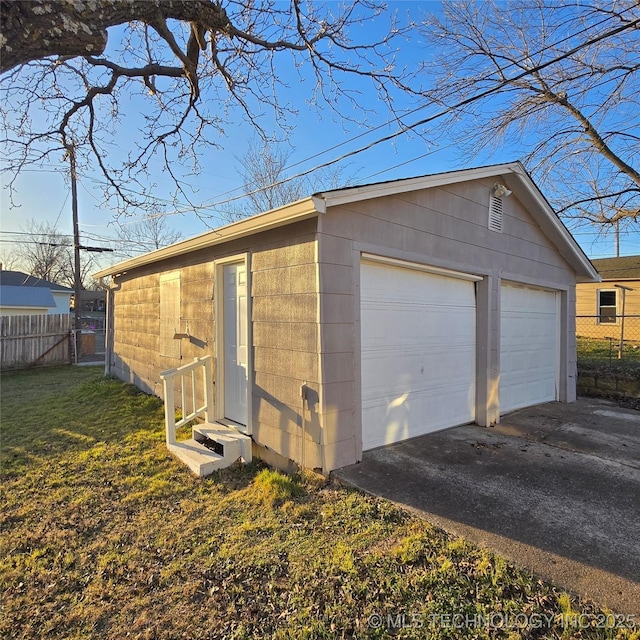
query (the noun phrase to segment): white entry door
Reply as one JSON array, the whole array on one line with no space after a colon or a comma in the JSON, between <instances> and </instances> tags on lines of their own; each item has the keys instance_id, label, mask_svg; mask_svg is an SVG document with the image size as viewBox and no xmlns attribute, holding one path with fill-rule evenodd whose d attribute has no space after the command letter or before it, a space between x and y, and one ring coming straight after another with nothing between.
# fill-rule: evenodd
<instances>
[{"instance_id":1,"label":"white entry door","mask_svg":"<svg viewBox=\"0 0 640 640\"><path fill-rule=\"evenodd\" d=\"M475 327L476 307L474 281L372 262L362 261L361 266L361 325L362 445L365 450L403 440L434 431L475 421Z\"/></svg>"},{"instance_id":2,"label":"white entry door","mask_svg":"<svg viewBox=\"0 0 640 640\"><path fill-rule=\"evenodd\" d=\"M499 391L500 413L555 400L559 397L557 392L559 365L559 330L558 301L556 292L513 283L503 283L501 287L500 336L500 378Z\"/></svg>"},{"instance_id":3,"label":"white entry door","mask_svg":"<svg viewBox=\"0 0 640 640\"><path fill-rule=\"evenodd\" d=\"M223 270L223 294L224 298L223 311L224 353L223 361L224 381L224 417L242 425L247 425L248 344L247 317L247 279L246 266L243 262L224 265Z\"/></svg>"}]
</instances>

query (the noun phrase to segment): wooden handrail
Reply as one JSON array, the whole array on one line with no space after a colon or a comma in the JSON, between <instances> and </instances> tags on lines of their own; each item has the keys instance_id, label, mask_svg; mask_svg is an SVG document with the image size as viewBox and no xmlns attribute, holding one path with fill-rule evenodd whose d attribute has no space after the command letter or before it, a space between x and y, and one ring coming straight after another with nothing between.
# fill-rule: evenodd
<instances>
[{"instance_id":1,"label":"wooden handrail","mask_svg":"<svg viewBox=\"0 0 640 640\"><path fill-rule=\"evenodd\" d=\"M199 417L203 417L206 422L213 422L213 388L212 359L211 354L200 358L195 358L193 362L163 372L159 375L163 381L164 389L166 438L167 445L176 444L176 429ZM174 380L178 375L181 379L181 407L183 416L179 421L175 421L175 397ZM197 406L197 390L196 377L198 370L202 371L202 379L204 402L202 406ZM185 395L187 375L191 377L192 412L187 412Z\"/></svg>"}]
</instances>

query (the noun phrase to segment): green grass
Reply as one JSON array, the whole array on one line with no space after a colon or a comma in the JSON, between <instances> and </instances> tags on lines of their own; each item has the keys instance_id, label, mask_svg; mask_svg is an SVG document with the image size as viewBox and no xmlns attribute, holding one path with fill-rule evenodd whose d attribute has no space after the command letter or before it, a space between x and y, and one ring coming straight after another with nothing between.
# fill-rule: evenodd
<instances>
[{"instance_id":1,"label":"green grass","mask_svg":"<svg viewBox=\"0 0 640 640\"><path fill-rule=\"evenodd\" d=\"M199 481L168 455L164 445L161 401L120 382L103 378L99 369L68 367L2 375L2 532L0 540L0 584L3 608L0 624L1 638L159 638L351 638L390 637L441 638L569 638L559 621L566 612L595 615L599 608L569 596L496 557L405 513L388 502L337 486L318 476L288 477L257 464L234 468ZM527 632L516 629L432 627L430 615L552 615L552 626ZM639 638L630 631L586 629L580 638ZM367 623L372 614L388 615L396 628L375 628Z\"/></svg>"},{"instance_id":2,"label":"green grass","mask_svg":"<svg viewBox=\"0 0 640 640\"><path fill-rule=\"evenodd\" d=\"M625 341L622 359L618 359L618 342L605 339L592 338L577 336L577 361L579 366L591 368L597 367L603 370L609 369L612 374L623 374L640 375L640 341Z\"/></svg>"}]
</instances>

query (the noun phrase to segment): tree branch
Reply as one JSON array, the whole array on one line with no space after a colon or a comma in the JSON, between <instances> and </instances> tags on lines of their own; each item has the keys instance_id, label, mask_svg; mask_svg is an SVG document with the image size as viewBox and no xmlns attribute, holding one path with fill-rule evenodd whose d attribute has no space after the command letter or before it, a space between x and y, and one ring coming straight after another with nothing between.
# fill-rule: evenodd
<instances>
[{"instance_id":1,"label":"tree branch","mask_svg":"<svg viewBox=\"0 0 640 640\"><path fill-rule=\"evenodd\" d=\"M394 67L394 41L403 38L413 25L397 26L392 22L369 41L351 43L349 33L366 33L358 29L363 21L385 13L378 0L346 0L344 4L318 3L313 0L293 0L289 3L249 0L0 0L0 69L3 73L0 97L0 117L5 133L6 169L16 174L29 164L59 148L61 136L73 141L84 167L94 165L106 183L105 203L119 212L133 206L148 206L157 190L145 182L158 169L171 178L160 186L163 192L173 180L170 197L190 207L187 177L200 170L208 149L215 147L229 122L250 124L266 140L273 136L265 127L280 126L286 133L295 127L289 73L296 74L309 88L307 102L336 111L343 121L363 122L372 108L359 99L359 79L370 81L393 114L395 92L419 93L409 87L416 75ZM128 182L140 186L142 199L128 197ZM121 148L125 137L129 149Z\"/></svg>"},{"instance_id":2,"label":"tree branch","mask_svg":"<svg viewBox=\"0 0 640 640\"><path fill-rule=\"evenodd\" d=\"M227 15L219 2L212 0L77 0L73 2L61 2L54 0L0 0L0 74L19 65L51 56L77 56L100 55L104 52L107 42L107 28L135 21L155 25L160 15L164 20L173 19L200 25L207 30L225 32L230 25Z\"/></svg>"},{"instance_id":3,"label":"tree branch","mask_svg":"<svg viewBox=\"0 0 640 640\"><path fill-rule=\"evenodd\" d=\"M585 133L592 141L594 146L602 156L608 160L623 173L629 176L640 187L640 173L623 160L619 155L613 152L587 117L574 105L568 99L566 94L559 95L549 90L542 93L549 102L557 104L564 108L582 125Z\"/></svg>"}]
</instances>

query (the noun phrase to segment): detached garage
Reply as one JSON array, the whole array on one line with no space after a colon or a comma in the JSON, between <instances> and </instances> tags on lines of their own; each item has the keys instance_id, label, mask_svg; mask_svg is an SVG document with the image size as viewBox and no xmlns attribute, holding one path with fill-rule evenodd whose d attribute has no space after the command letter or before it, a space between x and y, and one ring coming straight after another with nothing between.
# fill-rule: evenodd
<instances>
[{"instance_id":1,"label":"detached garage","mask_svg":"<svg viewBox=\"0 0 640 640\"><path fill-rule=\"evenodd\" d=\"M548 401L572 402L575 398L575 282L598 282L596 271L519 162L325 192L119 264L96 274L110 282L107 368L109 372L161 396L160 373L207 355L214 357L215 419L253 441L253 454L282 465L293 462L327 471L359 461L365 450L468 422L489 425L511 410Z\"/></svg>"}]
</instances>

